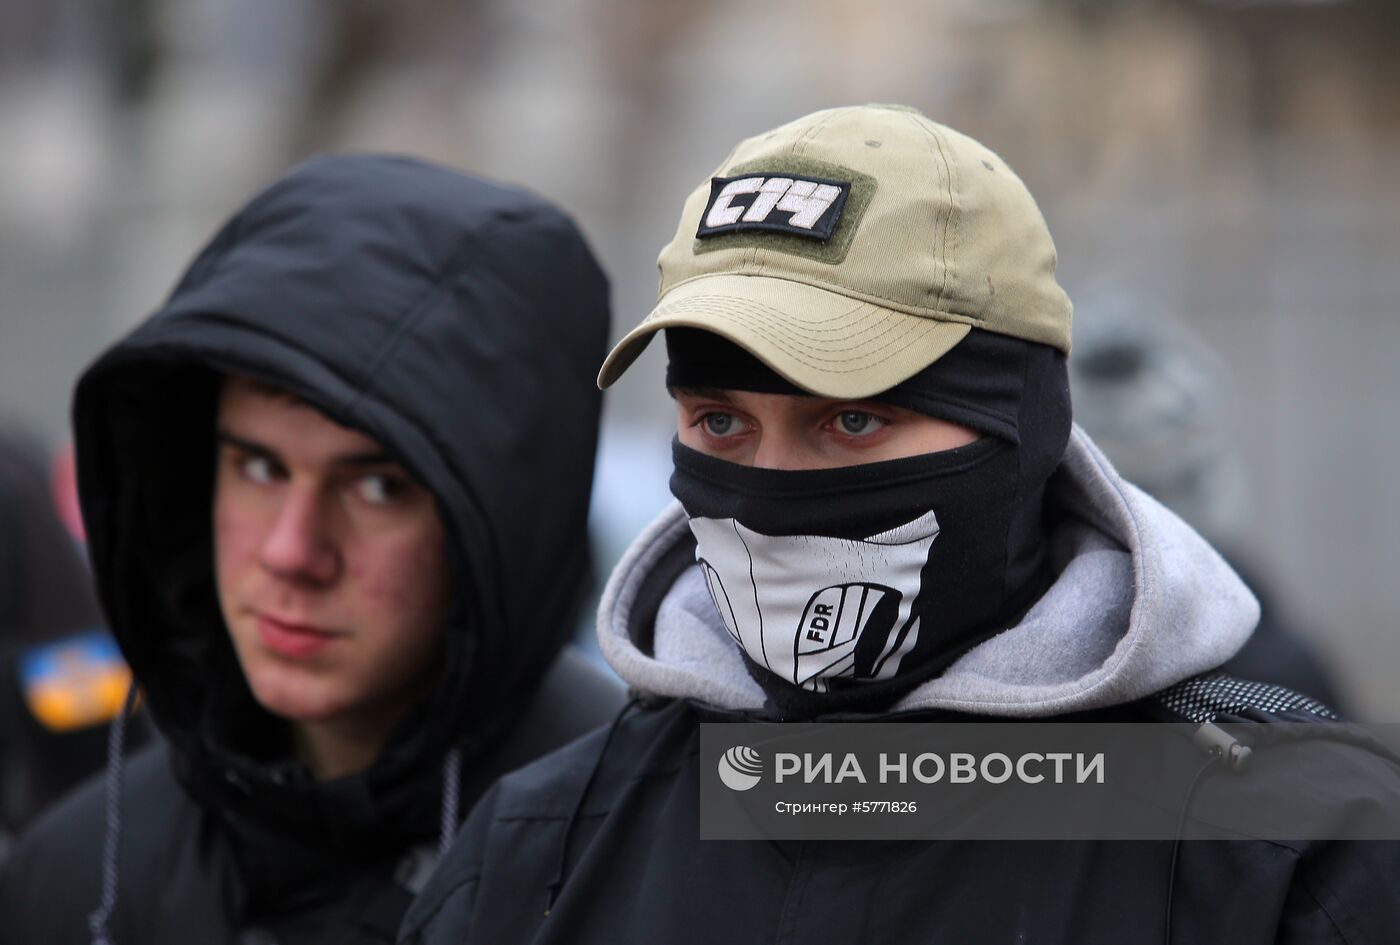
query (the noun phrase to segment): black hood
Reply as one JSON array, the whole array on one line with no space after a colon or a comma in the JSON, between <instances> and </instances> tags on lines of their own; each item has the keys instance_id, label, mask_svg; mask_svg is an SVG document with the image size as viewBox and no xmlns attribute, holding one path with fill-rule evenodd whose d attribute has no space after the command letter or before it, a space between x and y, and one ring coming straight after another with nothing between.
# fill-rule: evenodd
<instances>
[{"instance_id":1,"label":"black hood","mask_svg":"<svg viewBox=\"0 0 1400 945\"><path fill-rule=\"evenodd\" d=\"M600 401L593 379L608 336L607 282L575 225L557 209L530 194L408 159L343 155L312 160L293 170L236 214L194 260L162 309L96 361L79 381L73 409L80 493L98 589L114 633L178 759L181 776L196 794L292 829L431 833L438 813L418 789L435 778L447 747L461 745L467 766L508 720L569 636L586 569L586 522ZM436 495L457 580L446 636L446 670L434 693L400 725L376 765L363 774L319 785L267 747L283 728L252 701L220 617L213 575L211 513L215 405L219 372L238 372L291 391L337 422L373 436Z\"/></svg>"}]
</instances>

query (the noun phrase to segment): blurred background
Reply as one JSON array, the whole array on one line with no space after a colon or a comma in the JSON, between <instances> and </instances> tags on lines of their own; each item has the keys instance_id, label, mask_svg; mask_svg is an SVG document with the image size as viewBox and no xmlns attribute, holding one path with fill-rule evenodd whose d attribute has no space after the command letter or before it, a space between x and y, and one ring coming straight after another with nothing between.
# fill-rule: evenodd
<instances>
[{"instance_id":1,"label":"blurred background","mask_svg":"<svg viewBox=\"0 0 1400 945\"><path fill-rule=\"evenodd\" d=\"M1357 717L1400 721L1400 583L1392 575L1400 526L1400 447L1396 419L1400 388L1400 4L1381 0L739 0L238 0L0 0L0 416L52 451L63 446L71 385L85 363L154 308L214 227L263 185L303 157L329 149L405 152L533 188L561 203L579 219L613 279L616 335L640 319L654 300L656 251L671 237L683 199L742 138L817 108L872 101L905 102L984 141L1015 167L1039 199L1060 250L1060 277L1076 303L1075 410L1123 468L1217 540L1265 591L1267 614L1287 624ZM657 345L608 397L593 530L600 574L666 500L672 416Z\"/></svg>"}]
</instances>

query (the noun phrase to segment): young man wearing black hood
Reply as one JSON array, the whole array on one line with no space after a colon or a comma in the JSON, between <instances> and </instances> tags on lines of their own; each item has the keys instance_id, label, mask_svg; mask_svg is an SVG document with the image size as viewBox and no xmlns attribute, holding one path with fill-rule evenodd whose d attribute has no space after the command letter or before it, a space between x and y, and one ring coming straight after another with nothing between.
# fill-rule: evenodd
<instances>
[{"instance_id":1,"label":"young man wearing black hood","mask_svg":"<svg viewBox=\"0 0 1400 945\"><path fill-rule=\"evenodd\" d=\"M613 384L658 329L667 333L667 383L680 413L671 484L677 499L636 541L611 577L598 615L601 651L641 699L610 728L505 778L480 802L451 852L405 919L402 942L421 943L837 943L1032 942L1078 945L1137 943L1389 942L1399 924L1394 844L942 841L701 840L701 780L716 773L700 753L700 721L1058 719L1205 723L1243 713L1265 718L1331 718L1327 708L1300 694L1211 674L1243 644L1259 616L1254 599L1216 553L1183 523L1119 477L1072 421L1066 375L1071 305L1055 279L1055 248L1030 194L996 153L908 108L873 106L822 111L742 142L688 200L675 239L661 252L659 304L604 362L598 383ZM1395 760L1351 749L1341 752L1380 805L1400 803Z\"/></svg>"},{"instance_id":2,"label":"young man wearing black hood","mask_svg":"<svg viewBox=\"0 0 1400 945\"><path fill-rule=\"evenodd\" d=\"M607 283L578 230L558 209L531 195L405 158L331 157L304 163L233 216L192 264L162 309L88 368L73 404L80 491L95 573L111 626L165 742L123 761L117 725L108 775L62 803L19 842L0 887L0 926L7 942L360 943L387 941L459 819L495 777L603 722L621 702L619 689L575 654L563 652L587 572L585 530L600 399L584 394L608 332Z\"/></svg>"}]
</instances>

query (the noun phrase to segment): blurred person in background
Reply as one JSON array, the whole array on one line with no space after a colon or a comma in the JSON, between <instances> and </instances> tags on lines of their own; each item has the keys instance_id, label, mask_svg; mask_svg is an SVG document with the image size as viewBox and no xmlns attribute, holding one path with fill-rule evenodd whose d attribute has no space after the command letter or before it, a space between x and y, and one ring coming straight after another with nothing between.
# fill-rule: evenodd
<instances>
[{"instance_id":1,"label":"blurred person in background","mask_svg":"<svg viewBox=\"0 0 1400 945\"><path fill-rule=\"evenodd\" d=\"M1224 668L1239 677L1284 685L1310 695L1340 711L1346 709L1330 671L1284 609L1272 584L1240 549L1239 532L1247 502L1246 480L1235 428L1237 395L1223 362L1202 339L1181 324L1145 314L1131 314L1127 299L1104 295L1090 312L1079 306L1070 376L1077 422L1091 435L1121 475L1181 516L1220 550L1261 602L1261 618L1252 636Z\"/></svg>"},{"instance_id":2,"label":"blurred person in background","mask_svg":"<svg viewBox=\"0 0 1400 945\"><path fill-rule=\"evenodd\" d=\"M604 721L622 700L615 680L564 647L587 573L584 536L600 398L587 392L608 334L607 282L579 231L561 211L535 196L410 159L350 156L315 159L293 170L237 212L194 260L162 309L92 364L78 383L73 410L80 496L101 600L164 742L123 759L121 719L114 724L108 772L57 805L18 841L0 884L0 926L7 941L39 943L363 943L391 941L403 912L463 814L495 777Z\"/></svg>"},{"instance_id":3,"label":"blurred person in background","mask_svg":"<svg viewBox=\"0 0 1400 945\"><path fill-rule=\"evenodd\" d=\"M677 421L671 505L637 539L611 576L599 612L600 650L638 696L610 727L501 780L480 803L406 919L400 938L411 945L559 943L1003 943L1391 943L1400 920L1398 844L1233 842L702 840L701 785L715 773L699 749L701 721L1043 721L1179 723L1198 734L1224 717L1319 722L1336 716L1312 697L1217 672L1250 636L1259 615L1254 597L1218 554L1181 519L1119 477L1071 417L1068 376L1071 306L1055 277L1056 251L1033 197L1001 158L972 139L898 105L823 110L742 142L687 199L674 240L661 251L658 305L605 360L597 383L612 385L663 328ZM1323 798L1347 772L1346 810L1400 806L1400 759L1345 742L1321 765L1291 771L1289 787ZM1203 749L1174 775L1223 778L1219 753ZM999 797L959 805L957 820L997 819ZM1146 803L1168 829L1182 813Z\"/></svg>"},{"instance_id":4,"label":"blurred person in background","mask_svg":"<svg viewBox=\"0 0 1400 945\"><path fill-rule=\"evenodd\" d=\"M106 744L105 725L121 708L131 676L105 629L86 564L50 500L49 480L41 451L33 440L12 429L0 429L0 707L0 860L12 839L43 807L102 766Z\"/></svg>"}]
</instances>

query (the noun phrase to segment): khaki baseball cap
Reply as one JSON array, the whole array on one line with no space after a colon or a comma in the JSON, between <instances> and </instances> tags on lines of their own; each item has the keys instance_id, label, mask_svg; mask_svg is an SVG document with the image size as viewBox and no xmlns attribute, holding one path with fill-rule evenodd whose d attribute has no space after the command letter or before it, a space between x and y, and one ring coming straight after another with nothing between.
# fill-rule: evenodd
<instances>
[{"instance_id":1,"label":"khaki baseball cap","mask_svg":"<svg viewBox=\"0 0 1400 945\"><path fill-rule=\"evenodd\" d=\"M608 355L598 377L599 387L610 387L640 354L658 329L686 326L711 331L746 349L787 380L820 396L860 399L891 388L946 354L974 327L1070 350L1071 303L1055 279L1056 253L1044 219L1025 185L997 155L974 140L903 106L872 105L820 111L742 142L686 202L676 236L659 255L660 283L657 306Z\"/></svg>"}]
</instances>

